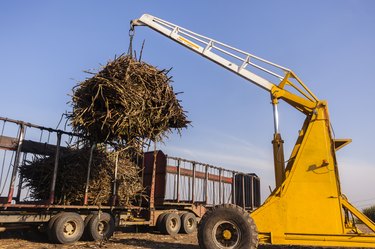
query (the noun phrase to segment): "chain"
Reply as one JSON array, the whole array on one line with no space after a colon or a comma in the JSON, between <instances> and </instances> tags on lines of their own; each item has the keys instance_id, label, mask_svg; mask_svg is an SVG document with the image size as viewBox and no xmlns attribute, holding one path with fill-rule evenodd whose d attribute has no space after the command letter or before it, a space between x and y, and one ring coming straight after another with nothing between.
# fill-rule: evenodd
<instances>
[{"instance_id":1,"label":"chain","mask_svg":"<svg viewBox=\"0 0 375 249\"><path fill-rule=\"evenodd\" d=\"M135 34L135 31L133 27L132 26L129 30L129 44L128 53L132 58L133 54L132 54L133 52L133 38Z\"/></svg>"}]
</instances>

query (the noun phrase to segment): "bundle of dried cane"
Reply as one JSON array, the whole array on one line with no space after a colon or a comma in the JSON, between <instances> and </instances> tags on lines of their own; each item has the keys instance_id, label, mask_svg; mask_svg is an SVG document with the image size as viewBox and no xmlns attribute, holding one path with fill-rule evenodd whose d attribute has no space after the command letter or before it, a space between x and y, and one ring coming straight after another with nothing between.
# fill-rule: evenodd
<instances>
[{"instance_id":1,"label":"bundle of dried cane","mask_svg":"<svg viewBox=\"0 0 375 249\"><path fill-rule=\"evenodd\" d=\"M123 55L107 63L102 70L80 83L73 89L72 104L73 110L69 117L74 130L87 136L97 142L111 141L120 144L134 145L138 141L143 140L160 141L165 134L169 132L173 128L180 129L186 127L189 122L170 84L172 79L167 75L170 70L160 70L155 67L143 62L138 61L129 55Z\"/></svg>"},{"instance_id":2,"label":"bundle of dried cane","mask_svg":"<svg viewBox=\"0 0 375 249\"><path fill-rule=\"evenodd\" d=\"M88 203L91 205L106 205L111 204L114 197L117 199L116 205L129 205L136 195L142 193L143 187L139 174L139 167L128 159L124 154L119 153L117 163L117 179L114 178L115 172L116 156L118 152L107 152L104 148L99 147L94 150L92 160L88 193ZM84 199L88 166L90 154L90 148L86 147L79 149L72 149L66 150L60 155L55 192L55 204L82 204ZM23 179L24 186L29 188L31 197L36 200L47 200L49 196L55 160L55 156L35 156L33 159L20 166L20 174ZM116 193L113 193L114 182L116 179Z\"/></svg>"}]
</instances>

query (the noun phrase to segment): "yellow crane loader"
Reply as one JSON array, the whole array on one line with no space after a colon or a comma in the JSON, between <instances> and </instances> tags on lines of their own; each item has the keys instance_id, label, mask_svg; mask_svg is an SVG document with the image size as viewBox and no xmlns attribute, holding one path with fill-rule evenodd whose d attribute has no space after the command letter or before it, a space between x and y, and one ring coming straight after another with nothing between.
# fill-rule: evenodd
<instances>
[{"instance_id":1,"label":"yellow crane loader","mask_svg":"<svg viewBox=\"0 0 375 249\"><path fill-rule=\"evenodd\" d=\"M258 244L324 246L355 247L375 247L375 224L353 206L349 202L341 192L337 162L335 152L349 143L351 139L334 139L331 130L327 101L319 100L297 76L292 70L220 42L193 32L189 30L148 14L144 14L138 19L131 21L131 35L134 35L134 26L147 26L152 29L264 89L270 93L273 107L275 132L273 142L273 147L276 187L263 205L249 215L240 208L232 205L222 205L207 213L201 220L198 232L199 246L206 249L231 248L257 248ZM279 100L283 100L307 116L305 120L289 159L285 163L283 149L283 141L279 132L278 107ZM363 223L373 233L364 233L357 226L357 222Z\"/></svg>"}]
</instances>

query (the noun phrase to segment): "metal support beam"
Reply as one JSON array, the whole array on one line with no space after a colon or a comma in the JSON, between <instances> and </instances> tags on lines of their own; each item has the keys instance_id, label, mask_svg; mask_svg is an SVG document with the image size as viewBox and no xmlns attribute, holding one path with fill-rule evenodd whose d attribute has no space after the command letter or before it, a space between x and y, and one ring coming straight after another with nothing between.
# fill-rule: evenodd
<instances>
[{"instance_id":1,"label":"metal support beam","mask_svg":"<svg viewBox=\"0 0 375 249\"><path fill-rule=\"evenodd\" d=\"M22 143L24 138L25 132L25 128L24 124L20 124L20 127L18 139L18 144L14 162L12 174L9 188L8 197L8 203L11 203L13 199L14 187L18 171L19 164L22 146Z\"/></svg>"},{"instance_id":2,"label":"metal support beam","mask_svg":"<svg viewBox=\"0 0 375 249\"><path fill-rule=\"evenodd\" d=\"M86 179L85 191L84 198L84 205L88 205L88 195L89 185L91 169L93 154L97 144L93 143L90 150L90 156L89 158L88 167Z\"/></svg>"},{"instance_id":3,"label":"metal support beam","mask_svg":"<svg viewBox=\"0 0 375 249\"><path fill-rule=\"evenodd\" d=\"M53 176L51 184L49 202L51 204L53 204L55 199L55 191L57 175L59 160L60 153L61 135L63 135L59 132L57 132L57 141L55 158L53 174Z\"/></svg>"}]
</instances>

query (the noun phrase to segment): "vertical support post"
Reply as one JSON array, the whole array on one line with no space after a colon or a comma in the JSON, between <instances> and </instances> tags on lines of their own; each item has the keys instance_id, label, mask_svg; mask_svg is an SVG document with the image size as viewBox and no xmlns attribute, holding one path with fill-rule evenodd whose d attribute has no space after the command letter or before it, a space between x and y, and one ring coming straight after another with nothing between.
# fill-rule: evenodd
<instances>
[{"instance_id":1,"label":"vertical support post","mask_svg":"<svg viewBox=\"0 0 375 249\"><path fill-rule=\"evenodd\" d=\"M17 192L17 196L16 198L17 202L20 202L20 198L22 189L23 179L20 175L19 178L19 180ZM27 153L24 153L23 156L22 163L24 163L26 159Z\"/></svg>"},{"instance_id":2,"label":"vertical support post","mask_svg":"<svg viewBox=\"0 0 375 249\"><path fill-rule=\"evenodd\" d=\"M235 172L232 172L232 204L236 204L236 194L235 190L236 192L235 185L236 187L235 183L236 185L235 176Z\"/></svg>"},{"instance_id":3,"label":"vertical support post","mask_svg":"<svg viewBox=\"0 0 375 249\"><path fill-rule=\"evenodd\" d=\"M272 141L273 147L274 162L275 178L275 182L276 188L280 187L283 182L285 179L284 150L283 145L284 141L282 140L281 135L279 132L279 122L278 111L277 106L278 102L277 98L272 98L273 109L274 117L274 131L275 129L274 137Z\"/></svg>"},{"instance_id":4,"label":"vertical support post","mask_svg":"<svg viewBox=\"0 0 375 249\"><path fill-rule=\"evenodd\" d=\"M226 194L225 188L225 184L226 183L222 182L222 189L223 187L222 198L223 199L222 203L226 203L225 198L225 192Z\"/></svg>"},{"instance_id":5,"label":"vertical support post","mask_svg":"<svg viewBox=\"0 0 375 249\"><path fill-rule=\"evenodd\" d=\"M180 167L182 165L180 165L181 163L179 159L178 158L177 171L177 202L181 201L180 200L180 169L181 171Z\"/></svg>"},{"instance_id":6,"label":"vertical support post","mask_svg":"<svg viewBox=\"0 0 375 249\"><path fill-rule=\"evenodd\" d=\"M219 172L219 184L218 182L219 187L219 191L218 198L219 196L218 200L219 198L218 204L222 204L222 193L223 191L222 186L221 182L222 184L222 170L220 167Z\"/></svg>"},{"instance_id":7,"label":"vertical support post","mask_svg":"<svg viewBox=\"0 0 375 249\"><path fill-rule=\"evenodd\" d=\"M192 203L195 203L195 190L196 180L195 182L196 176L196 164L194 163L192 164L193 170L192 185Z\"/></svg>"},{"instance_id":8,"label":"vertical support post","mask_svg":"<svg viewBox=\"0 0 375 249\"><path fill-rule=\"evenodd\" d=\"M53 204L54 203L55 195L55 190L57 175L58 166L59 162L60 151L61 137L62 134L59 131L57 134L57 139L55 157L54 168L53 172L53 176L50 189L49 204Z\"/></svg>"},{"instance_id":9,"label":"vertical support post","mask_svg":"<svg viewBox=\"0 0 375 249\"><path fill-rule=\"evenodd\" d=\"M222 203L226 203L225 198L226 191L225 190L225 186L226 186L224 182L222 182L223 193L222 194L222 199L223 199Z\"/></svg>"},{"instance_id":10,"label":"vertical support post","mask_svg":"<svg viewBox=\"0 0 375 249\"><path fill-rule=\"evenodd\" d=\"M215 182L216 184L215 178L213 178L212 183L212 192L213 206L217 205L216 204L216 198L215 193L216 195L215 186L216 185ZM214 172L215 177L216 175L215 173L217 172Z\"/></svg>"},{"instance_id":11,"label":"vertical support post","mask_svg":"<svg viewBox=\"0 0 375 249\"><path fill-rule=\"evenodd\" d=\"M154 144L153 162L152 175L151 183L150 196L149 204L150 206L150 213L151 221L149 222L153 222L150 224L153 224L154 220L155 198L155 190L156 174L157 160L158 156L158 152L156 149L156 144ZM166 160L168 160L167 158ZM167 175L166 173L165 175Z\"/></svg>"},{"instance_id":12,"label":"vertical support post","mask_svg":"<svg viewBox=\"0 0 375 249\"><path fill-rule=\"evenodd\" d=\"M190 203L191 199L191 195L192 185L191 187L192 183L192 178L190 175L185 177L187 177L188 186L187 199ZM185 185L186 181L185 182L184 180L183 185ZM191 164L191 162L188 163Z\"/></svg>"},{"instance_id":13,"label":"vertical support post","mask_svg":"<svg viewBox=\"0 0 375 249\"><path fill-rule=\"evenodd\" d=\"M164 175L163 173L164 179L164 187L163 202L165 201L167 193L167 189L171 189L166 186L171 183L170 182L168 179L168 174L166 171ZM163 166L167 167L169 165L169 161L171 160L167 155L166 157L166 165Z\"/></svg>"},{"instance_id":14,"label":"vertical support post","mask_svg":"<svg viewBox=\"0 0 375 249\"><path fill-rule=\"evenodd\" d=\"M90 155L88 165L88 167L86 179L85 191L84 198L84 205L88 205L88 195L89 185L91 169L93 155L96 145L96 143L92 143L92 145L90 151Z\"/></svg>"},{"instance_id":15,"label":"vertical support post","mask_svg":"<svg viewBox=\"0 0 375 249\"><path fill-rule=\"evenodd\" d=\"M244 210L246 208L246 204L245 193L246 193L245 188L245 178L244 174L241 175L242 177L241 176L242 180L242 198L243 206Z\"/></svg>"},{"instance_id":16,"label":"vertical support post","mask_svg":"<svg viewBox=\"0 0 375 249\"><path fill-rule=\"evenodd\" d=\"M208 167L209 166L205 165L205 195L204 199L206 206L208 202Z\"/></svg>"},{"instance_id":17,"label":"vertical support post","mask_svg":"<svg viewBox=\"0 0 375 249\"><path fill-rule=\"evenodd\" d=\"M251 179L251 193L250 191L251 197L251 209L253 210L255 209L254 204L255 206L254 201L255 190L254 185L254 177L252 174Z\"/></svg>"},{"instance_id":18,"label":"vertical support post","mask_svg":"<svg viewBox=\"0 0 375 249\"><path fill-rule=\"evenodd\" d=\"M117 180L118 168L119 152L116 152L115 166L114 173L113 191L112 196L112 205L114 206L116 205L117 193Z\"/></svg>"},{"instance_id":19,"label":"vertical support post","mask_svg":"<svg viewBox=\"0 0 375 249\"><path fill-rule=\"evenodd\" d=\"M13 169L10 183L8 195L8 203L11 203L13 199L14 187L17 175L19 164L21 152L22 145L24 137L25 131L25 129L24 124L20 124L20 127L18 139L18 144L16 154L15 156Z\"/></svg>"}]
</instances>

